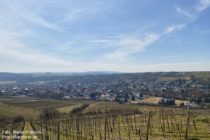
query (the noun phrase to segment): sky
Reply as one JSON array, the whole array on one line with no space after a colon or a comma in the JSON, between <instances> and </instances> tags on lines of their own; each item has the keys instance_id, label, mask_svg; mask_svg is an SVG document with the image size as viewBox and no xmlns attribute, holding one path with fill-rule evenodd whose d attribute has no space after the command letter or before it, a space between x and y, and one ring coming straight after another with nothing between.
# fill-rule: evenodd
<instances>
[{"instance_id":1,"label":"sky","mask_svg":"<svg viewBox=\"0 0 210 140\"><path fill-rule=\"evenodd\" d=\"M104 71L135 72L178 71L210 71L210 0L112 0L16 0L0 0L0 72L71 72Z\"/></svg>"}]
</instances>

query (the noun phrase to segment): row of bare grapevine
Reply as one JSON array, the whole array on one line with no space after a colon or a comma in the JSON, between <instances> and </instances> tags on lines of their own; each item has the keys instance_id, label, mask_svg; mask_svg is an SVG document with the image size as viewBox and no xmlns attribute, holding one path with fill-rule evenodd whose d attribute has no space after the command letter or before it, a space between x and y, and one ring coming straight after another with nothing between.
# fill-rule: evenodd
<instances>
[{"instance_id":1,"label":"row of bare grapevine","mask_svg":"<svg viewBox=\"0 0 210 140\"><path fill-rule=\"evenodd\" d=\"M35 130L41 131L40 139L47 140L70 140L68 139L77 140L100 140L117 139L121 140L128 139L128 140L139 139L141 140L159 137L164 138L170 138L172 137L177 139L190 138L210 138L209 131L210 129L208 121L199 121L195 119L200 113L205 114L209 113L206 111L202 111L194 109L189 110L185 109L169 108L160 108L159 110L139 113L128 114L130 113L115 114L109 113L95 115L91 115L83 114L72 116L68 118L62 119L63 118L44 121L38 120L31 122L31 124Z\"/></svg>"}]
</instances>

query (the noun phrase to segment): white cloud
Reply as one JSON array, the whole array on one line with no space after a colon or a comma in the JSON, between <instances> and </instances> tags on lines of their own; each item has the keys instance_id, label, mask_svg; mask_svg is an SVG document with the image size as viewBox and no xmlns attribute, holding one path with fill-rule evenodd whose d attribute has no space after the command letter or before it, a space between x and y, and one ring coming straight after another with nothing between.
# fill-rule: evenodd
<instances>
[{"instance_id":1,"label":"white cloud","mask_svg":"<svg viewBox=\"0 0 210 140\"><path fill-rule=\"evenodd\" d=\"M177 6L176 9L177 12L189 18L192 18L193 16L181 8L182 7Z\"/></svg>"},{"instance_id":2,"label":"white cloud","mask_svg":"<svg viewBox=\"0 0 210 140\"><path fill-rule=\"evenodd\" d=\"M112 45L118 48L114 51L105 55L105 57L114 60L121 61L125 59L129 56L135 53L138 53L144 51L146 47L147 47L154 42L159 39L159 35L151 33L152 34L148 34L142 38L140 38L133 36L129 36L121 37L114 43L117 43Z\"/></svg>"},{"instance_id":3,"label":"white cloud","mask_svg":"<svg viewBox=\"0 0 210 140\"><path fill-rule=\"evenodd\" d=\"M46 20L42 17L41 16L39 12L39 10L37 7L38 10L31 10L32 7L26 7L29 5L24 5L24 1L23 3L17 2L19 3L12 1L14 2L9 1L5 1L5 5L7 8L8 15L1 15L4 16L4 19L7 18L15 20L15 22L17 22L22 25L22 27L26 26L25 27L30 25L30 24L44 28L49 29L54 31L58 31L60 32L61 30L56 24ZM11 23L9 24L13 24L15 23ZM35 6L34 8L36 8Z\"/></svg>"},{"instance_id":4,"label":"white cloud","mask_svg":"<svg viewBox=\"0 0 210 140\"><path fill-rule=\"evenodd\" d=\"M70 62L68 62L61 59L51 54L45 54L38 51L34 49L31 49L18 42L10 40L11 41L0 41L1 45L0 50L1 48L0 57L5 57L9 60L12 60L17 62L18 63L23 63L27 65L33 64L35 66L58 66L63 67L67 66L72 63Z\"/></svg>"},{"instance_id":5,"label":"white cloud","mask_svg":"<svg viewBox=\"0 0 210 140\"><path fill-rule=\"evenodd\" d=\"M179 30L183 29L187 24L181 24L169 26L161 33L151 33L141 36L141 33L137 33L133 35L126 35L95 36L90 34L86 35L76 34L75 37L70 36L68 42L61 44L58 43L67 40L63 39L55 41L58 46L54 48L69 54L69 57L72 53L80 55L84 52L91 52L94 56L94 51L101 49L102 56L95 61L93 61L88 58L84 61L74 61L70 59L64 59L62 55L62 52L58 56L57 50L53 53L45 51L50 48L50 43L48 44L48 48L42 48L47 43L42 40L47 39L54 41L49 34L41 35L39 39L35 34L39 34L48 30L59 32L54 34L61 34L60 32L64 31L65 27L69 29L71 23L87 17L93 14L97 14L97 10L102 8L103 4L100 6L96 5L92 6L92 4L81 6L81 4L76 4L76 6L72 8L70 4L64 4L59 1L44 1L40 0L34 1L29 1L28 3L39 2L36 4L31 4L28 8L27 1L21 2L8 0L6 5L0 4L0 61L0 71L25 72L31 71L36 72L38 71L43 72L50 71L54 72L85 71L107 70L120 71L128 71L132 72L143 71L179 70L194 70L198 67L205 69L209 69L209 65L203 64L186 63L178 64L154 64L142 65L144 64L133 65L125 62L128 58L135 54L143 51L153 43L154 43L165 36ZM57 13L56 11L48 11L50 4L56 8L59 4L66 8L60 7L64 11L57 12L60 14L48 17L50 12ZM44 44L38 48L31 42L27 42L27 36L35 41L39 41ZM177 12L187 17L192 17L189 13L177 6ZM200 2L200 11L207 8L208 3ZM31 43L34 46L27 45ZM62 33L68 36L69 34ZM104 53L103 50L107 50ZM89 61L89 63L85 62Z\"/></svg>"},{"instance_id":6,"label":"white cloud","mask_svg":"<svg viewBox=\"0 0 210 140\"><path fill-rule=\"evenodd\" d=\"M197 3L193 6L189 7L185 7L185 9L181 8L180 6L176 6L176 12L184 16L189 18L189 23L196 21L198 18L199 20L199 18L203 11L210 7L210 0L197 0Z\"/></svg>"},{"instance_id":7,"label":"white cloud","mask_svg":"<svg viewBox=\"0 0 210 140\"><path fill-rule=\"evenodd\" d=\"M146 35L142 37L134 36L122 36L118 38L115 38L114 42L113 40L108 41L106 40L104 41L108 44L110 45L108 46L114 46L115 50L110 53L105 54L105 56L104 57L109 59L113 61L119 62L123 62L124 61L134 54L139 53L143 51L149 46L153 43L167 35L179 30L181 30L187 26L184 24L178 24L176 25L168 26L164 31L162 34L157 34L153 33L147 34Z\"/></svg>"},{"instance_id":8,"label":"white cloud","mask_svg":"<svg viewBox=\"0 0 210 140\"><path fill-rule=\"evenodd\" d=\"M180 30L186 27L186 25L184 24L180 24L176 25L169 26L165 29L164 33L167 34L168 34L177 30Z\"/></svg>"},{"instance_id":9,"label":"white cloud","mask_svg":"<svg viewBox=\"0 0 210 140\"><path fill-rule=\"evenodd\" d=\"M83 4L80 3L82 2L64 1L54 1L48 0L44 1L40 0L32 1L23 1L23 2L7 0L8 1L1 2L0 9L3 9L1 13L2 18L3 20L7 20L7 18L14 20L14 22L9 21L12 22L9 24L14 24L15 21L15 23L20 25L25 28L28 27L32 26L36 26L40 28L44 28L50 30L58 32L65 32L66 30L66 24L70 25L75 22L90 16L96 14L99 9L101 10L103 5L99 2L83 2Z\"/></svg>"},{"instance_id":10,"label":"white cloud","mask_svg":"<svg viewBox=\"0 0 210 140\"><path fill-rule=\"evenodd\" d=\"M143 51L147 47L152 43L158 40L161 36L154 34L149 34L142 38L132 37L125 37L119 38L116 49L113 53L119 53L118 56L113 54L112 59L103 60L105 59L96 61L92 61L88 63L82 62L73 62L69 60L65 60L54 55L49 53L45 54L44 52L40 52L25 45L17 41L12 38L9 40L0 40L1 48L0 55L0 59L3 60L6 58L7 64L5 64L4 61L0 61L0 71L15 72L48 72L46 71L55 72L71 72L75 71L79 72L90 71L108 71L113 70L111 71L131 72L166 71L190 71L195 70L193 71L210 70L210 65L204 62L202 63L190 63L186 62L180 63L170 63L148 64L133 64L124 62L120 62L114 61L115 57L119 57L115 59L119 59L121 57L125 58L135 53ZM11 61L16 62L9 64L7 63Z\"/></svg>"},{"instance_id":11,"label":"white cloud","mask_svg":"<svg viewBox=\"0 0 210 140\"><path fill-rule=\"evenodd\" d=\"M197 0L199 1L197 6L194 8L199 12L201 12L208 8L209 8L210 4L210 0Z\"/></svg>"},{"instance_id":12,"label":"white cloud","mask_svg":"<svg viewBox=\"0 0 210 140\"><path fill-rule=\"evenodd\" d=\"M79 61L75 62L69 59L65 59L60 55L56 55L56 52L52 53L45 51L45 53L41 47L41 49L33 46L28 45L27 40L28 36L32 38L38 33L39 35L39 29L41 27L50 30L58 32L62 31L62 29L57 22L54 22L43 16L44 14L41 12L48 12L46 6L50 3L46 3L46 1L36 1L34 6L33 3L35 2L29 2L30 5L27 5L27 1L22 2L14 1L9 1L1 2L0 9L0 61L0 71L14 71L12 72L20 71L24 72L31 71L43 71L41 72L48 71L73 71L82 70L85 63ZM78 18L79 15L81 15L83 10L76 9L66 6L67 10L60 12L61 16L60 18L64 18L64 19L68 18L68 22ZM61 13L67 14L65 13L71 14L67 17L63 16ZM52 5L57 6L57 2ZM40 27L34 29L35 26ZM41 38L37 40L42 41ZM77 49L78 52L82 50ZM66 20L62 22L67 22Z\"/></svg>"},{"instance_id":13,"label":"white cloud","mask_svg":"<svg viewBox=\"0 0 210 140\"><path fill-rule=\"evenodd\" d=\"M0 71L13 71L13 72L21 70L25 72L29 71L33 71L35 72L40 70L45 71L43 70L49 71L52 69L57 69L59 68L61 70L66 68L76 64L74 62L65 60L53 54L42 52L35 48L33 48L25 44L24 43L21 39L22 38L23 38L29 34L31 34L26 31L16 30L11 30L11 31L1 27L0 34Z\"/></svg>"}]
</instances>

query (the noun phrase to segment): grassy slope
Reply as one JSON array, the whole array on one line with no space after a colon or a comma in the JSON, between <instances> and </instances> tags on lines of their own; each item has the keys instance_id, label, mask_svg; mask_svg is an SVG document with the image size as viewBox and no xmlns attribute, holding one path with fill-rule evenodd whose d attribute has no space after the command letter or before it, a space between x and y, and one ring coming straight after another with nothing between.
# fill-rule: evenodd
<instances>
[{"instance_id":1,"label":"grassy slope","mask_svg":"<svg viewBox=\"0 0 210 140\"><path fill-rule=\"evenodd\" d=\"M99 103L94 103L89 106L89 107L84 110L84 112L103 112L113 110L136 110L143 111L154 108L154 107L145 106L141 106L132 104L121 104L110 102L97 102Z\"/></svg>"},{"instance_id":2,"label":"grassy slope","mask_svg":"<svg viewBox=\"0 0 210 140\"><path fill-rule=\"evenodd\" d=\"M34 99L28 98L16 98L10 97L12 98L8 98L2 99L0 101L0 116L9 117L14 117L20 115L27 119L29 119L37 117L41 112L43 110L47 108L52 109L56 109L62 113L67 113L73 109L73 108L78 107L84 104L88 104L95 103L95 101L79 100L61 100L43 99L38 99L32 98Z\"/></svg>"},{"instance_id":3,"label":"grassy slope","mask_svg":"<svg viewBox=\"0 0 210 140\"><path fill-rule=\"evenodd\" d=\"M62 113L68 113L74 109L75 108L81 107L83 105L79 103L78 104L72 105L61 107L60 106L57 110Z\"/></svg>"},{"instance_id":4,"label":"grassy slope","mask_svg":"<svg viewBox=\"0 0 210 140\"><path fill-rule=\"evenodd\" d=\"M14 106L1 103L0 104L0 116L9 117L14 117L19 115L23 116L27 119L34 117L36 117L39 113L40 112L33 109L26 108Z\"/></svg>"}]
</instances>

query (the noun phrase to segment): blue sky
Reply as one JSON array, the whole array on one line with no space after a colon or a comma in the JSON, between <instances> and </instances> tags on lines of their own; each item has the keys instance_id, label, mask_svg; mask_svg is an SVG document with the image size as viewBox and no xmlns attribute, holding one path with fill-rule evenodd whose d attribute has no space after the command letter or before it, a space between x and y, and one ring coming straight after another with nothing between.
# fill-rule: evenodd
<instances>
[{"instance_id":1,"label":"blue sky","mask_svg":"<svg viewBox=\"0 0 210 140\"><path fill-rule=\"evenodd\" d=\"M73 72L96 71L144 72L163 71L210 71L210 0L140 0L57 0L20 0L0 0L0 71L5 72Z\"/></svg>"}]
</instances>

